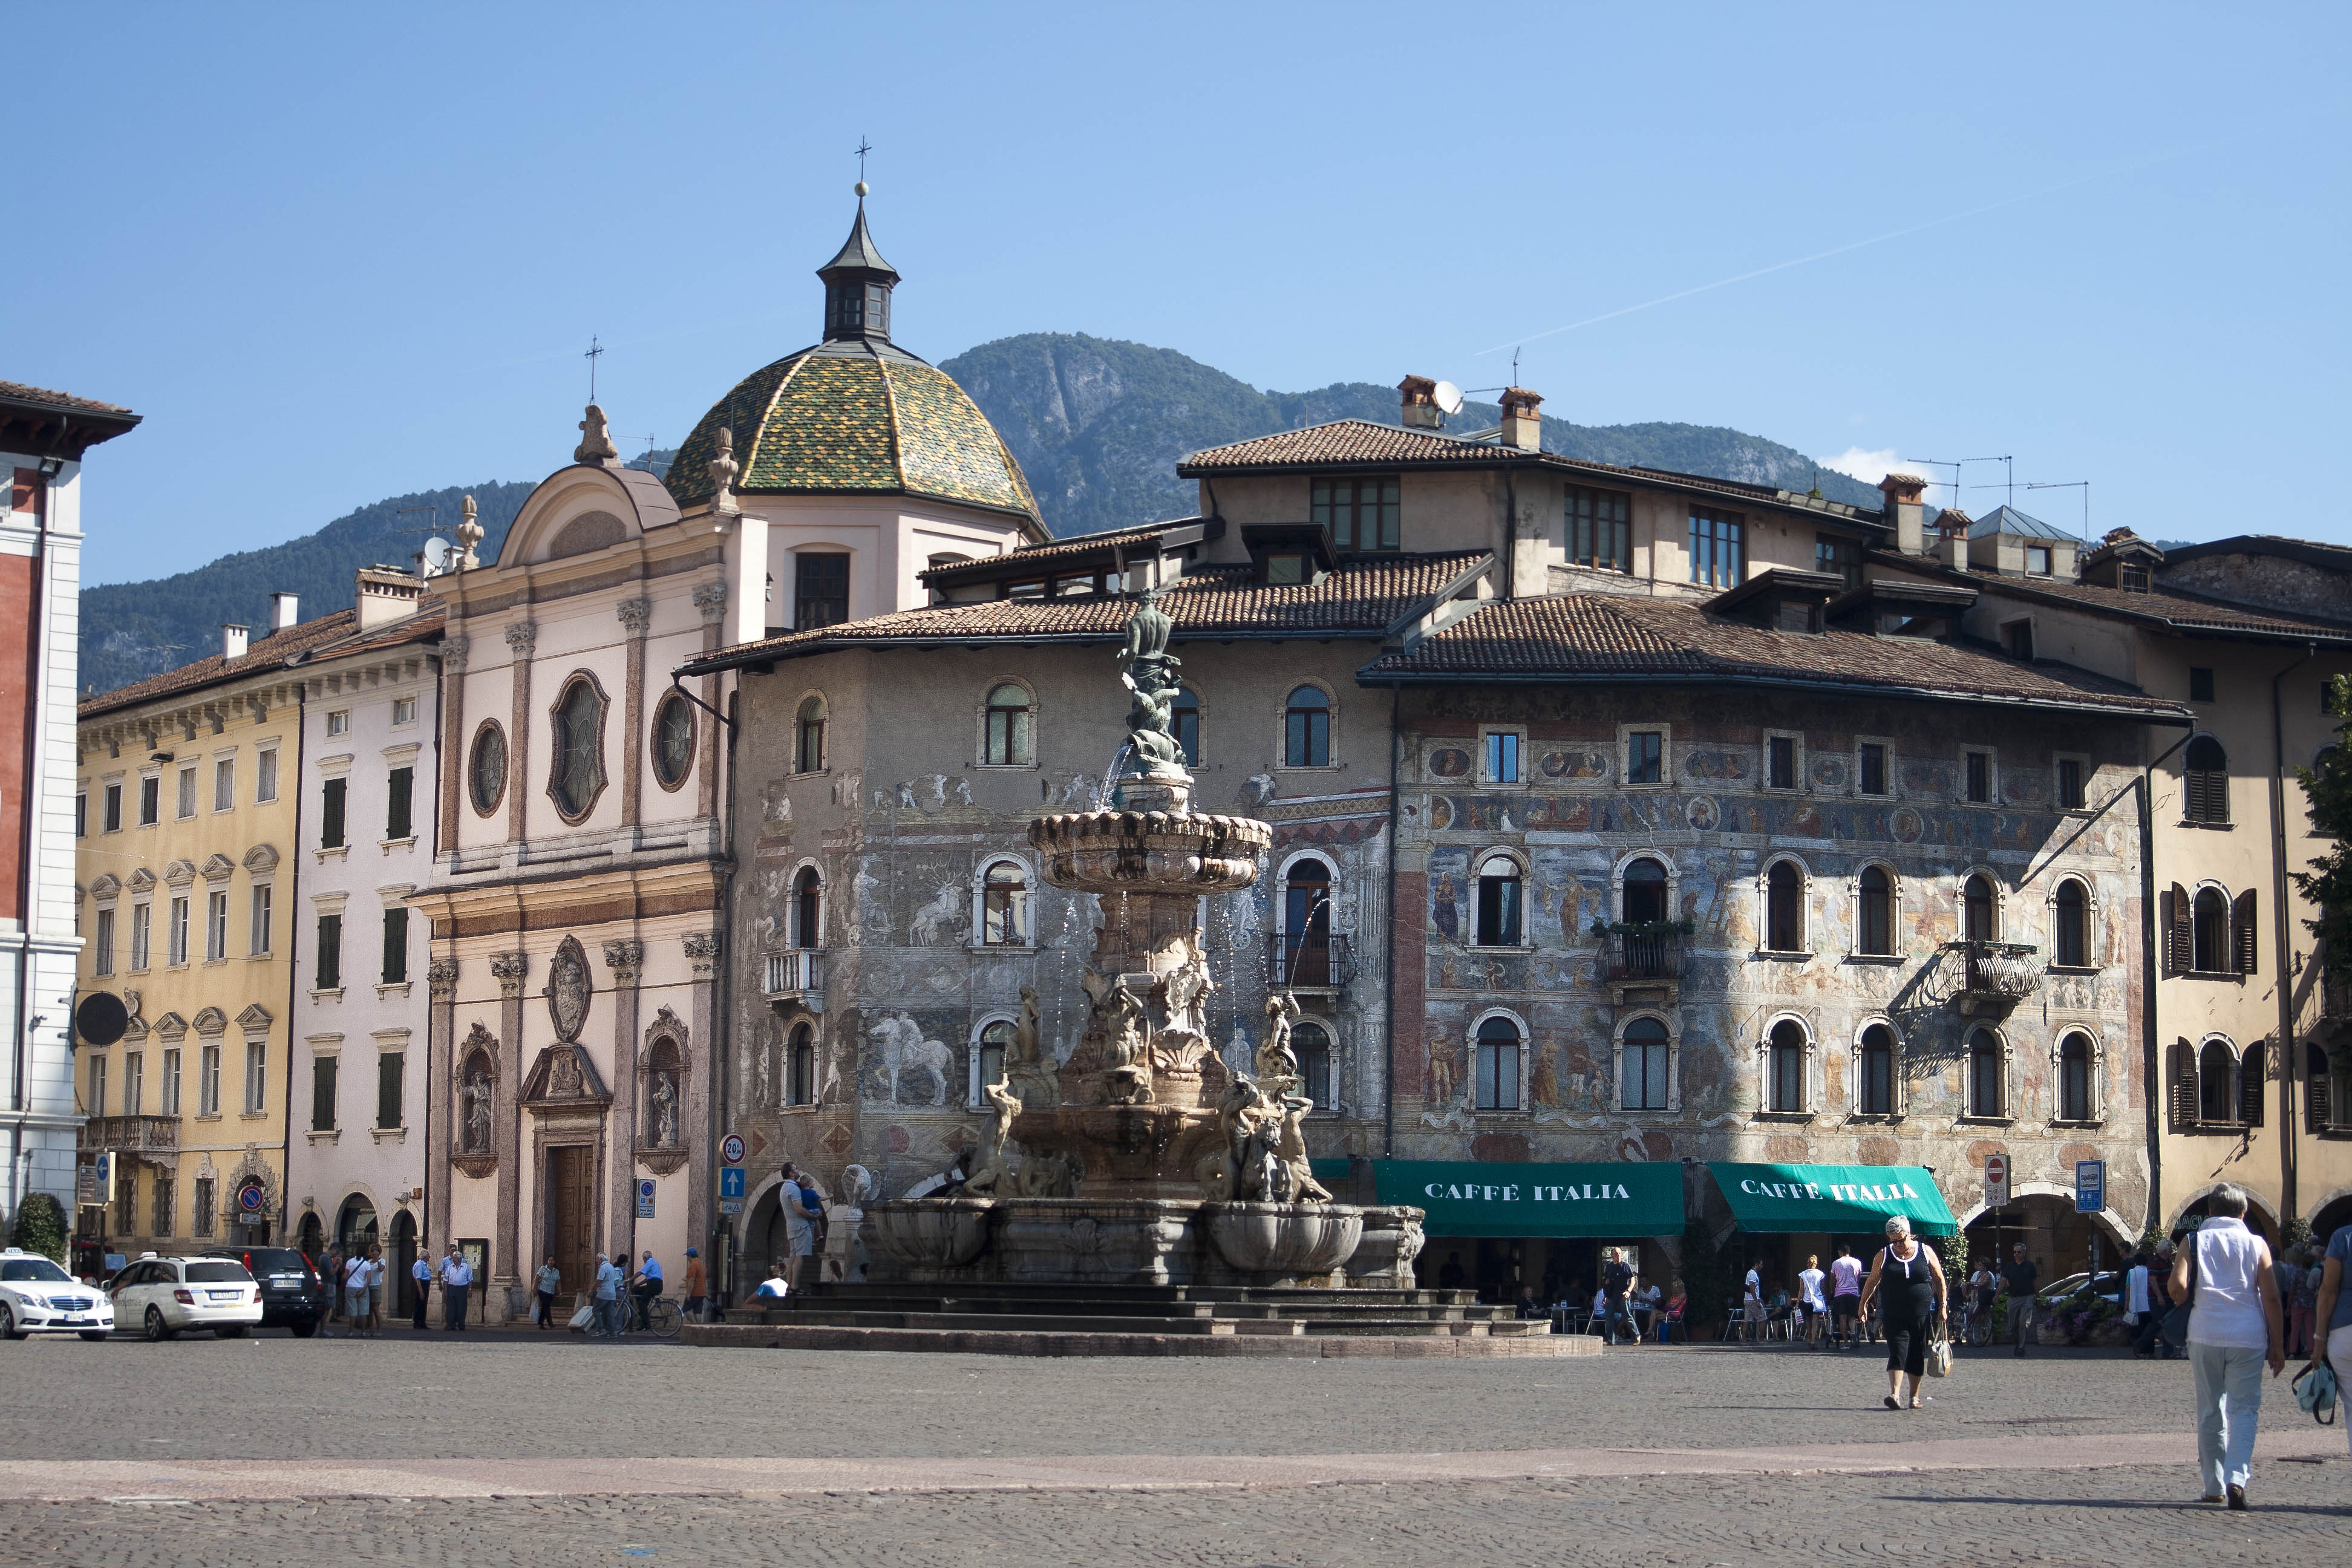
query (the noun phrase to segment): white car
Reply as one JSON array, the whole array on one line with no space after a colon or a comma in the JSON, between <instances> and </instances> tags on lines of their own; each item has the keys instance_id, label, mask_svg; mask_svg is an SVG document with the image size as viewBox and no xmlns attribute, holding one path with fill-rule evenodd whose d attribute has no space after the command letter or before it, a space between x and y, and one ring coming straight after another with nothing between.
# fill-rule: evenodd
<instances>
[{"instance_id":1,"label":"white car","mask_svg":"<svg viewBox=\"0 0 2352 1568\"><path fill-rule=\"evenodd\" d=\"M114 1321L113 1309L104 1291L83 1284L46 1256L10 1247L0 1253L0 1335L16 1342L34 1333L78 1332L83 1340L103 1340L110 1333Z\"/></svg>"},{"instance_id":2,"label":"white car","mask_svg":"<svg viewBox=\"0 0 2352 1568\"><path fill-rule=\"evenodd\" d=\"M169 1339L183 1330L210 1330L221 1338L238 1338L261 1322L263 1312L259 1286L240 1261L217 1258L163 1258L146 1256L118 1275L110 1287L115 1320L126 1328L137 1326L151 1342Z\"/></svg>"}]
</instances>

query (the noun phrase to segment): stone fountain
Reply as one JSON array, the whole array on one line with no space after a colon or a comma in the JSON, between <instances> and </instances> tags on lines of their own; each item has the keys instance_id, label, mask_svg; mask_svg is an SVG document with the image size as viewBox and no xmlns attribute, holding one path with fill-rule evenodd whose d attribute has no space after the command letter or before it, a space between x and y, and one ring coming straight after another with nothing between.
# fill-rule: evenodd
<instances>
[{"instance_id":1,"label":"stone fountain","mask_svg":"<svg viewBox=\"0 0 2352 1568\"><path fill-rule=\"evenodd\" d=\"M1205 1010L1215 987L1199 931L1200 899L1252 886L1273 834L1263 820L1190 811L1192 784L1171 723L1181 660L1167 650L1171 623L1147 592L1128 622L1120 679L1130 695L1128 740L1111 776L1108 809L1042 815L1028 828L1049 883L1096 897L1102 913L1083 979L1089 1014L1079 1047L1058 1068L1042 1045L1036 994L1028 991L1002 1080L987 1087L993 1123L959 1183L936 1196L867 1204L877 1277L929 1283L1335 1285L1353 1275L1362 1283L1407 1284L1419 1241L1419 1210L1369 1210L1335 1202L1312 1176L1301 1123L1312 1110L1288 1040L1298 1005L1284 992L1271 996L1252 1075L1231 1072L1213 1047ZM1349 1268L1370 1223L1374 1273Z\"/></svg>"}]
</instances>

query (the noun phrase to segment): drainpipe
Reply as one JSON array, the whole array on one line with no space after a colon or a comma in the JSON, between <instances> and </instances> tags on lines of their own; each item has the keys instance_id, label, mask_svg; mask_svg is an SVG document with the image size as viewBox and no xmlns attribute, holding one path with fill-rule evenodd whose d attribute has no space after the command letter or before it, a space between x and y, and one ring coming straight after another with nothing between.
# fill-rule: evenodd
<instances>
[{"instance_id":1,"label":"drainpipe","mask_svg":"<svg viewBox=\"0 0 2352 1568\"><path fill-rule=\"evenodd\" d=\"M23 1157L24 1118L28 1110L28 1068L34 1049L31 954L36 926L37 856L41 847L37 833L44 800L41 751L48 708L47 668L52 595L46 590L52 563L47 552L47 523L50 513L51 463L43 461L36 491L36 542L30 585L35 600L31 618L34 642L28 680L26 727L24 741L23 826L20 837L19 889L20 927L16 994L17 1006L10 1087L10 1110L15 1113L8 1160L7 1215L13 1222L29 1188L29 1161ZM66 1038L72 1040L69 1002ZM75 1068L68 1050L68 1074Z\"/></svg>"},{"instance_id":2,"label":"drainpipe","mask_svg":"<svg viewBox=\"0 0 2352 1568\"><path fill-rule=\"evenodd\" d=\"M1516 571L1516 528L1517 519L1515 470L1506 467L1507 496L1507 510L1503 532L1501 559L1504 572L1504 600L1514 603L1518 596Z\"/></svg>"},{"instance_id":3,"label":"drainpipe","mask_svg":"<svg viewBox=\"0 0 2352 1568\"><path fill-rule=\"evenodd\" d=\"M2272 833L2274 938L2279 1048L2277 1061L2281 1112L2279 1136L2282 1183L2281 1196L2282 1223L2291 1223L2297 1211L2294 1089L2295 1070L2291 965L2292 956L2284 814L2284 763L2281 684L2285 676L2316 658L2315 645L2307 645L2304 656L2276 673L2270 683L2273 740L2273 762L2269 783L2269 802Z\"/></svg>"},{"instance_id":4,"label":"drainpipe","mask_svg":"<svg viewBox=\"0 0 2352 1568\"><path fill-rule=\"evenodd\" d=\"M739 723L724 725L723 773L714 795L722 821L722 868L717 899L718 928L725 933L720 945L714 1006L713 1054L718 1092L710 1099L716 1126L706 1127L704 1136L712 1155L718 1154L718 1142L731 1121L729 1106L731 1085L738 953L740 944L733 921L732 887L735 877ZM725 1235L725 1257L713 1260L723 1267L710 1269L712 1294L724 1290L730 1303L740 1249L739 1223L716 1215L714 1231ZM740 717L743 682L740 672L723 700L732 713ZM714 1173L723 1166L714 1158L706 1161L706 1168ZM706 1235L700 1244L709 1248L713 1237Z\"/></svg>"},{"instance_id":5,"label":"drainpipe","mask_svg":"<svg viewBox=\"0 0 2352 1568\"><path fill-rule=\"evenodd\" d=\"M2141 777L2136 781L2142 900L2141 940L2143 1070L2146 1133L2149 1169L2149 1201L2142 1229L2160 1224L2163 1217L2161 1137L2165 1089L2161 1074L2158 1011L2157 883L2153 831L2152 781L2153 768L2189 743L2194 730L2144 766Z\"/></svg>"},{"instance_id":6,"label":"drainpipe","mask_svg":"<svg viewBox=\"0 0 2352 1568\"><path fill-rule=\"evenodd\" d=\"M1389 893L1385 916L1390 928L1384 938L1384 1005L1387 1043L1386 1085L1383 1099L1383 1158L1393 1158L1394 1078L1397 1058L1394 1043L1396 1007L1394 989L1396 971L1395 949L1399 880L1399 790L1401 757L1401 685L1392 685L1389 820L1388 824Z\"/></svg>"}]
</instances>

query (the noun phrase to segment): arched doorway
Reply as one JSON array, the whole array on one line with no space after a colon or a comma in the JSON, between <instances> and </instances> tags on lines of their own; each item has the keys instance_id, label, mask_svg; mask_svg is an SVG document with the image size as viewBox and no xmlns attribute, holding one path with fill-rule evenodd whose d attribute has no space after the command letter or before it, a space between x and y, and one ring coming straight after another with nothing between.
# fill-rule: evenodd
<instances>
[{"instance_id":1,"label":"arched doorway","mask_svg":"<svg viewBox=\"0 0 2352 1568\"><path fill-rule=\"evenodd\" d=\"M404 1207L394 1215L391 1226L391 1238L385 1258L388 1279L394 1292L394 1310L399 1316L413 1317L415 1308L415 1285L411 1270L417 1255L416 1228L413 1215Z\"/></svg>"},{"instance_id":2,"label":"arched doorway","mask_svg":"<svg viewBox=\"0 0 2352 1568\"><path fill-rule=\"evenodd\" d=\"M2277 1232L2272 1217L2260 1202L2248 1191L2249 1203L2242 1222L2276 1251L2278 1247ZM2173 1230L2183 1229L2210 1215L2210 1193L2200 1195L2182 1207L2172 1223Z\"/></svg>"},{"instance_id":3,"label":"arched doorway","mask_svg":"<svg viewBox=\"0 0 2352 1568\"><path fill-rule=\"evenodd\" d=\"M2099 1269L2114 1269L2128 1247L2100 1217L2075 1212L2072 1195L2049 1193L2018 1193L2004 1210L1985 1210L1965 1224L1971 1273L1980 1262L1992 1263L1996 1270L2011 1262L2014 1244L2024 1242L2029 1258L2039 1268L2039 1288L2090 1269L2095 1242Z\"/></svg>"},{"instance_id":4,"label":"arched doorway","mask_svg":"<svg viewBox=\"0 0 2352 1568\"><path fill-rule=\"evenodd\" d=\"M299 1228L298 1238L298 1248L315 1265L320 1260L324 1247L324 1226L320 1216L314 1210L304 1215Z\"/></svg>"},{"instance_id":5,"label":"arched doorway","mask_svg":"<svg viewBox=\"0 0 2352 1568\"><path fill-rule=\"evenodd\" d=\"M380 1240L377 1217L371 1202L364 1196L355 1194L346 1199L338 1215L335 1235L336 1245L345 1257L350 1257L356 1247L361 1249Z\"/></svg>"},{"instance_id":6,"label":"arched doorway","mask_svg":"<svg viewBox=\"0 0 2352 1568\"><path fill-rule=\"evenodd\" d=\"M2352 1223L2352 1193L2347 1193L2327 1202L2311 1215L2310 1223L2315 1242L2323 1248L2337 1228Z\"/></svg>"}]
</instances>

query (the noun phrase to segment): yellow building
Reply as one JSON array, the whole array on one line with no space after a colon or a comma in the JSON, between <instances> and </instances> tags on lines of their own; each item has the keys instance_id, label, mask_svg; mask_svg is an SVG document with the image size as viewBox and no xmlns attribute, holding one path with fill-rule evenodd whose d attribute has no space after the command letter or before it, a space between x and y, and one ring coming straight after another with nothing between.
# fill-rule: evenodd
<instances>
[{"instance_id":1,"label":"yellow building","mask_svg":"<svg viewBox=\"0 0 2352 1568\"><path fill-rule=\"evenodd\" d=\"M289 655L351 633L352 610L297 625L292 595L273 595L272 626L249 643L247 627L224 627L222 652L79 704L77 893L84 942L78 974L79 996L109 991L123 1000L130 1023L117 1042L79 1042L74 1068L82 1126L76 1261L93 1268L98 1251L180 1250L275 1239L283 1232L292 937L300 858L297 837L301 682L284 665ZM99 1152L112 1152L111 1200L95 1185Z\"/></svg>"}]
</instances>

